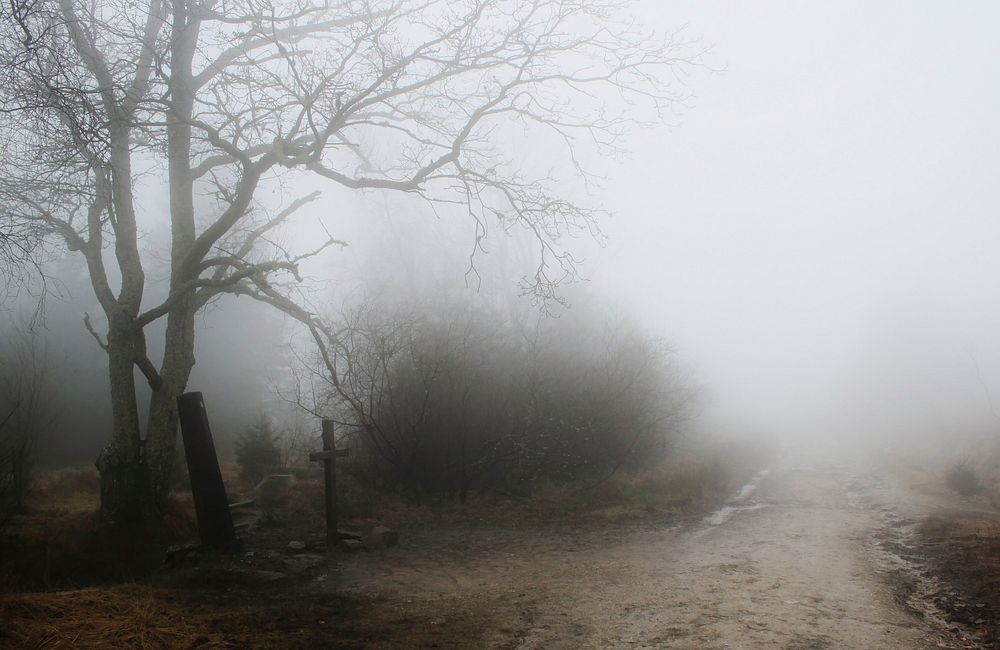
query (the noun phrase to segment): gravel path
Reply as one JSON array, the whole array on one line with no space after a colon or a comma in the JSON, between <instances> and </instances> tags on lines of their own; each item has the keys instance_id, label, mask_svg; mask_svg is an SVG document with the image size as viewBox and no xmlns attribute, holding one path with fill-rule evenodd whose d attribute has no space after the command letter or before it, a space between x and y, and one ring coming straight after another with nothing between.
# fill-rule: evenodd
<instances>
[{"instance_id":1,"label":"gravel path","mask_svg":"<svg viewBox=\"0 0 1000 650\"><path fill-rule=\"evenodd\" d=\"M574 648L784 648L789 649L966 647L947 640L931 617L915 613L895 596L890 583L899 570L883 540L896 508L883 502L887 492L879 478L830 463L791 459L759 475L720 510L696 522L678 526L616 530L456 529L408 533L401 547L342 563L336 576L324 576L319 584L372 602L371 616L384 618L384 636L373 646L404 647L436 642L442 647Z\"/></svg>"}]
</instances>

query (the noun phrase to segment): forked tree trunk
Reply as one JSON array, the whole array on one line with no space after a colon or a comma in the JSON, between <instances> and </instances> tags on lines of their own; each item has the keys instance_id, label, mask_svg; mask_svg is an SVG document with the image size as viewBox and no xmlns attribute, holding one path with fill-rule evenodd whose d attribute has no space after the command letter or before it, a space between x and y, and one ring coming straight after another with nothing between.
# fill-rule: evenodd
<instances>
[{"instance_id":1,"label":"forked tree trunk","mask_svg":"<svg viewBox=\"0 0 1000 650\"><path fill-rule=\"evenodd\" d=\"M108 348L114 432L112 442L103 449L97 463L101 476L101 518L108 524L157 522L164 513L171 484L171 475L176 455L177 425L176 397L184 392L195 361L193 353L194 320L192 309L184 304L170 314L168 319L164 359L160 373L162 384L152 392L145 438L141 435L133 357L134 341L131 323L121 325L128 333L123 335L113 325L109 330Z\"/></svg>"}]
</instances>

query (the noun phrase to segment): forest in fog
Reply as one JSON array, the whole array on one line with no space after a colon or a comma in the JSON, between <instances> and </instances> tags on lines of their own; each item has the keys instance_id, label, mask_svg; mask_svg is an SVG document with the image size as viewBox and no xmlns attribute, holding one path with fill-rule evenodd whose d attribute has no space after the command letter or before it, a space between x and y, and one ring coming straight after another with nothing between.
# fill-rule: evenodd
<instances>
[{"instance_id":1,"label":"forest in fog","mask_svg":"<svg viewBox=\"0 0 1000 650\"><path fill-rule=\"evenodd\" d=\"M265 410L281 430L332 415L387 468L443 456L389 440L440 436L469 456L440 462L486 466L507 455L559 459L575 432L601 428L572 462L597 473L647 445L647 432L662 424L662 450L698 412L697 430L828 443L896 436L933 442L944 434L975 438L992 428L1000 351L992 335L1000 318L989 282L994 262L985 243L996 234L985 179L991 125L972 138L965 110L977 115L997 99L969 80L988 77L989 60L975 39L956 41L955 57L978 62L949 76L915 44L937 23L915 12L890 46L879 43L878 26L896 15L879 9L833 63L822 60L832 32L801 27L850 24L849 13L804 6L777 16L746 7L736 22L719 22L712 8L535 3L301 6L265 22L263 5L221 9L153 7L143 23L107 7L85 9L33 2L6 8L4 231L4 325L9 386L20 386L25 364L45 371L45 424L30 436L44 466L87 463L104 451L108 467L128 468L144 443L159 502L176 459L171 399L188 388L205 390L223 450ZM435 385L434 399L376 403L371 394L396 383L404 393ZM446 383L476 383L467 400L490 398L490 407L462 407ZM783 40L753 40L747 27L772 18ZM558 411L576 399L608 417ZM941 23L953 35L972 14L965 10ZM197 25L197 40L177 40L185 25ZM551 412L533 413L534 399L549 399ZM833 103L824 99L839 84L850 90ZM446 401L456 412L427 418ZM10 406L23 400L13 387L4 398ZM122 304L132 322L114 323ZM902 66L904 51L924 64ZM166 61L185 61L176 75Z\"/></svg>"},{"instance_id":2,"label":"forest in fog","mask_svg":"<svg viewBox=\"0 0 1000 650\"><path fill-rule=\"evenodd\" d=\"M4 251L10 352L4 411L33 423L8 427L11 465L74 463L95 456L101 479L101 517L108 522L162 518L178 465L176 397L203 381L223 449L232 448L242 427L311 428L321 418L335 419L369 485L406 493L419 503L424 493L466 496L470 490L518 492L544 480L596 478L663 458L690 409L694 389L661 333L650 333L611 296L579 290L586 252L602 243L605 209L589 189L601 176L588 162L623 157L628 133L654 124L690 94L680 75L702 64L705 47L681 31L649 33L616 16L617 7L542 2L393 5L246 4L244 8L157 2L136 22L125 4L93 7L26 2L5 9L5 90ZM570 309L571 292L579 293L579 309Z\"/></svg>"}]
</instances>

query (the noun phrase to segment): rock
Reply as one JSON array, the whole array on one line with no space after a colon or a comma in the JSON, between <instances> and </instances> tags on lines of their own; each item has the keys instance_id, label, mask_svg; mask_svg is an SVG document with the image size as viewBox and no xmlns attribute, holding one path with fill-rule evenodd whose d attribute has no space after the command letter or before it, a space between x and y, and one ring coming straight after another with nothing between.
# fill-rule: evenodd
<instances>
[{"instance_id":1,"label":"rock","mask_svg":"<svg viewBox=\"0 0 1000 650\"><path fill-rule=\"evenodd\" d=\"M322 564L324 560L323 556L308 554L298 554L284 559L282 562L284 568L293 573L300 573L314 568Z\"/></svg>"},{"instance_id":2,"label":"rock","mask_svg":"<svg viewBox=\"0 0 1000 650\"><path fill-rule=\"evenodd\" d=\"M399 541L399 537L397 532L384 526L376 526L367 533L362 540L365 548L372 549L378 549L387 548L397 545Z\"/></svg>"},{"instance_id":3,"label":"rock","mask_svg":"<svg viewBox=\"0 0 1000 650\"><path fill-rule=\"evenodd\" d=\"M338 529L337 533L340 539L348 539L361 540L363 536L360 532L355 531L346 529Z\"/></svg>"},{"instance_id":4,"label":"rock","mask_svg":"<svg viewBox=\"0 0 1000 650\"><path fill-rule=\"evenodd\" d=\"M269 502L284 495L295 481L294 475L286 474L273 474L263 478L254 489L257 505L265 508Z\"/></svg>"},{"instance_id":5,"label":"rock","mask_svg":"<svg viewBox=\"0 0 1000 650\"><path fill-rule=\"evenodd\" d=\"M265 583L273 582L287 578L289 576L285 573L274 571L258 570L250 574L252 579L256 582Z\"/></svg>"},{"instance_id":6,"label":"rock","mask_svg":"<svg viewBox=\"0 0 1000 650\"><path fill-rule=\"evenodd\" d=\"M232 518L234 524L234 528L238 530L248 530L254 528L259 522L262 517L262 513L260 509L256 507L250 508L242 508L235 510L231 510Z\"/></svg>"},{"instance_id":7,"label":"rock","mask_svg":"<svg viewBox=\"0 0 1000 650\"><path fill-rule=\"evenodd\" d=\"M290 541L287 546L288 551L301 551L306 549L306 543L302 541Z\"/></svg>"},{"instance_id":8,"label":"rock","mask_svg":"<svg viewBox=\"0 0 1000 650\"><path fill-rule=\"evenodd\" d=\"M196 543L189 543L185 544L171 546L167 548L163 562L166 566L175 566L185 561L198 559L199 553L200 545Z\"/></svg>"},{"instance_id":9,"label":"rock","mask_svg":"<svg viewBox=\"0 0 1000 650\"><path fill-rule=\"evenodd\" d=\"M348 552L353 552L364 549L365 547L361 540L354 539L341 539L338 544L339 548Z\"/></svg>"}]
</instances>

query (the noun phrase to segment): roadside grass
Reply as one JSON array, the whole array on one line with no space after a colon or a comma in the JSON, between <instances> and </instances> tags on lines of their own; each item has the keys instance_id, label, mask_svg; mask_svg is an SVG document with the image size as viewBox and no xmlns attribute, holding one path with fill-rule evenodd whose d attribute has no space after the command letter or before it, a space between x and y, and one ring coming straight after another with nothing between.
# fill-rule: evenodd
<instances>
[{"instance_id":1,"label":"roadside grass","mask_svg":"<svg viewBox=\"0 0 1000 650\"><path fill-rule=\"evenodd\" d=\"M1000 438L992 431L960 432L953 436L916 436L905 444L886 444L878 448L875 455L881 465L888 469L902 485L919 493L948 499L961 498L968 504L985 509L1000 510Z\"/></svg>"},{"instance_id":2,"label":"roadside grass","mask_svg":"<svg viewBox=\"0 0 1000 650\"><path fill-rule=\"evenodd\" d=\"M176 600L151 588L138 585L124 585L68 591L8 594L0 596L0 617L7 622L0 632L0 639L12 647L35 648L161 648L238 647L220 635L213 633L199 620L181 607Z\"/></svg>"},{"instance_id":3,"label":"roadside grass","mask_svg":"<svg viewBox=\"0 0 1000 650\"><path fill-rule=\"evenodd\" d=\"M390 606L381 596L359 601L329 594L316 594L306 598L277 594L218 593L158 588L140 584L125 584L98 588L25 594L0 594L0 647L96 650L111 648L200 650L250 648L268 650L332 648L353 649L380 647L427 648L455 648L514 647L516 641L504 613L494 611L488 603L468 602L448 616L416 619L404 608Z\"/></svg>"},{"instance_id":4,"label":"roadside grass","mask_svg":"<svg viewBox=\"0 0 1000 650\"><path fill-rule=\"evenodd\" d=\"M890 462L886 465L900 484L919 493L947 500L958 498L969 504L985 509L1000 510L1000 469L981 463L972 463L959 456L958 460L950 461L942 459L901 462ZM975 489L966 489L971 484L975 484Z\"/></svg>"},{"instance_id":5,"label":"roadside grass","mask_svg":"<svg viewBox=\"0 0 1000 650\"><path fill-rule=\"evenodd\" d=\"M656 466L641 471L619 473L598 484L583 484L567 495L567 486L558 486L557 493L562 492L567 514L572 518L599 522L658 521L698 514L715 507L731 495L755 473L764 468L771 452L765 447L755 443L729 443L705 445L677 452ZM558 507L559 499L547 500L547 491L543 490L539 495L540 501Z\"/></svg>"},{"instance_id":6,"label":"roadside grass","mask_svg":"<svg viewBox=\"0 0 1000 650\"><path fill-rule=\"evenodd\" d=\"M392 497L382 497L373 505L369 504L370 519L385 521L398 526L413 526L463 522L504 525L512 523L539 525L551 524L596 526L640 522L656 523L703 513L728 498L755 473L764 468L772 453L770 448L760 443L727 441L700 445L678 451L655 466L638 471L620 471L602 479L569 483L549 483L538 487L531 496L518 498L489 495L471 495L465 505L453 500L415 507Z\"/></svg>"},{"instance_id":7,"label":"roadside grass","mask_svg":"<svg viewBox=\"0 0 1000 650\"><path fill-rule=\"evenodd\" d=\"M166 544L195 537L197 533L190 493L179 492L170 495L166 514L158 530L119 530L114 535L100 527L97 513L99 506L99 482L96 469L90 467L37 470L23 511L15 516L0 533L0 591L59 588L133 579L142 576L157 566L162 559L162 550Z\"/></svg>"},{"instance_id":8,"label":"roadside grass","mask_svg":"<svg viewBox=\"0 0 1000 650\"><path fill-rule=\"evenodd\" d=\"M595 518L613 521L642 519L648 517L666 517L682 515L714 505L718 501L727 497L738 480L720 458L694 457L666 463L662 466L634 474L617 477L593 488L590 495L585 494L582 506L583 513Z\"/></svg>"},{"instance_id":9,"label":"roadside grass","mask_svg":"<svg viewBox=\"0 0 1000 650\"><path fill-rule=\"evenodd\" d=\"M364 647L351 639L372 638L378 630L352 630L347 615L355 605L337 597L319 596L310 600L266 597L228 596L224 598L209 594L128 583L118 585L52 592L0 594L0 617L5 623L0 629L0 647L25 648L117 648L152 649L304 648L329 647L331 632L337 637L336 647Z\"/></svg>"},{"instance_id":10,"label":"roadside grass","mask_svg":"<svg viewBox=\"0 0 1000 650\"><path fill-rule=\"evenodd\" d=\"M926 556L931 572L953 596L939 603L949 619L960 623L975 631L984 647L1000 647L1000 515L983 513L943 513L927 518L918 529L919 551Z\"/></svg>"}]
</instances>

